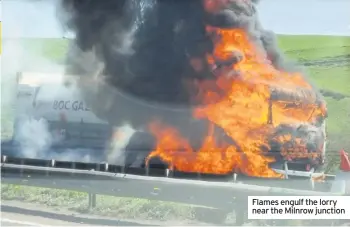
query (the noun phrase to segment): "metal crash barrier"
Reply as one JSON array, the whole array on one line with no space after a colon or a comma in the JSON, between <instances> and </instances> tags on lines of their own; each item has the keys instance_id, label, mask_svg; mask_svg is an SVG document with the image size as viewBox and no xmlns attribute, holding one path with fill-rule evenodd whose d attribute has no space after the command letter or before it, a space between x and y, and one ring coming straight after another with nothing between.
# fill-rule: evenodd
<instances>
[{"instance_id":1,"label":"metal crash barrier","mask_svg":"<svg viewBox=\"0 0 350 227\"><path fill-rule=\"evenodd\" d=\"M296 171L289 171L286 162L286 170L279 170L285 175L285 179L264 179L248 177L237 173L223 177L200 174L182 174L166 169L136 168L127 168L106 163L94 163L70 162L55 160L30 159L1 156L1 178L4 183L71 190L89 193L89 204L92 209L96 204L96 195L105 195L123 197L132 197L189 204L202 206L228 211L236 211L236 225L242 225L246 220L246 210L248 196L278 195L321 196L333 196L346 195L347 191L346 184L350 177L345 169L341 178L336 175L330 175L319 173ZM347 164L345 159L341 161L341 169Z\"/></svg>"}]
</instances>

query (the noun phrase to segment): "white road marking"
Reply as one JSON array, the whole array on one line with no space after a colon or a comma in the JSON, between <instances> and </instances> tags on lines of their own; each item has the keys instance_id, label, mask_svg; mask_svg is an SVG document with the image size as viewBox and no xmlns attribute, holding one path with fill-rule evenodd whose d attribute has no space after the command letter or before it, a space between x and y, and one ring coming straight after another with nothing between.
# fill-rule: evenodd
<instances>
[{"instance_id":1,"label":"white road marking","mask_svg":"<svg viewBox=\"0 0 350 227\"><path fill-rule=\"evenodd\" d=\"M46 227L54 227L52 226L47 225L43 225L36 223L32 222L20 221L14 220L3 218L1 218L2 223L3 222L7 222L10 223L23 225L30 226Z\"/></svg>"}]
</instances>

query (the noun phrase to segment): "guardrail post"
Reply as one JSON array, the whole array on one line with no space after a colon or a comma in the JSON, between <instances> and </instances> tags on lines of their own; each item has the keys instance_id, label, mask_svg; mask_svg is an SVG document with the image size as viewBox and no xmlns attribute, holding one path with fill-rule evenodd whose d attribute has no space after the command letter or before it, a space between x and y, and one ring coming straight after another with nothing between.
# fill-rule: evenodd
<instances>
[{"instance_id":1,"label":"guardrail post","mask_svg":"<svg viewBox=\"0 0 350 227\"><path fill-rule=\"evenodd\" d=\"M245 224L248 219L248 213L247 215L248 205L248 198L237 198L236 196L235 200L235 204L236 204L234 212L235 212L235 225L237 226L241 226Z\"/></svg>"},{"instance_id":2,"label":"guardrail post","mask_svg":"<svg viewBox=\"0 0 350 227\"><path fill-rule=\"evenodd\" d=\"M76 169L76 163L74 162L71 163L71 168L74 169ZM74 173L74 172L72 172L71 174L73 177Z\"/></svg>"},{"instance_id":3,"label":"guardrail post","mask_svg":"<svg viewBox=\"0 0 350 227\"><path fill-rule=\"evenodd\" d=\"M20 177L24 177L23 176L24 169L22 168L20 168ZM20 162L21 166L25 165L24 164L24 162L23 158Z\"/></svg>"},{"instance_id":4,"label":"guardrail post","mask_svg":"<svg viewBox=\"0 0 350 227\"><path fill-rule=\"evenodd\" d=\"M89 208L90 210L96 207L96 194L92 193L90 193L88 194L89 198Z\"/></svg>"}]
</instances>

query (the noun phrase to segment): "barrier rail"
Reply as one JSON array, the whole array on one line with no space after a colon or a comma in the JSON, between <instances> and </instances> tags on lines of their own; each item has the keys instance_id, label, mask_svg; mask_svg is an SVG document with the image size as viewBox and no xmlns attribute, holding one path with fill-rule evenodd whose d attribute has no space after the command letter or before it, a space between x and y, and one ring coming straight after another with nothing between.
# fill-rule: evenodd
<instances>
[{"instance_id":1,"label":"barrier rail","mask_svg":"<svg viewBox=\"0 0 350 227\"><path fill-rule=\"evenodd\" d=\"M14 158L2 156L1 161L1 178L3 183L16 184L78 191L89 193L89 204L90 208L96 207L96 195L105 195L123 197L133 197L153 200L168 201L203 206L213 209L219 209L228 212L236 211L237 225L243 224L246 220L244 211L246 210L248 196L271 195L303 195L336 196L343 195L342 191L331 193L330 190L334 176L330 175L324 175L328 180L321 182L316 181L312 177L308 178L298 176L290 177L287 179L260 179L252 178L235 174L225 180L216 178L202 178L198 175L196 179L178 179L167 170L130 169L127 171L120 166L110 165L106 163L89 163L67 162L55 160L49 160ZM292 186L305 189L293 189L287 188Z\"/></svg>"}]
</instances>

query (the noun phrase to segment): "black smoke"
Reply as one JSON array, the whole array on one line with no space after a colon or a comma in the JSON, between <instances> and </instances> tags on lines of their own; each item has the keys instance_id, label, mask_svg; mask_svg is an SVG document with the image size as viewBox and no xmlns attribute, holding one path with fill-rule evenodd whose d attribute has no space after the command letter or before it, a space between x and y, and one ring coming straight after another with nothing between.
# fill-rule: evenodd
<instances>
[{"instance_id":1,"label":"black smoke","mask_svg":"<svg viewBox=\"0 0 350 227\"><path fill-rule=\"evenodd\" d=\"M222 9L217 12L209 13L204 9L203 0L62 0L63 14L67 22L67 26L75 32L76 38L71 44L67 59L67 74L78 75L80 87L86 100L98 116L117 126L126 123L130 124L137 129L143 129L153 119L160 120L169 125L177 127L182 135L189 138L194 143L202 139L207 127L207 122L199 121L192 118L191 106L201 104L191 99L197 92L195 82L205 80L214 82L215 77L205 60L206 53L211 53L213 46L212 40L204 29L207 24L219 27L244 28L249 34L251 39L267 56L275 67L287 71L292 71L297 68L285 60L283 55L278 49L273 32L265 30L259 22L257 7L258 1L232 0ZM190 64L190 59L196 59L201 67L197 68ZM95 78L93 83L86 81Z\"/></svg>"},{"instance_id":2,"label":"black smoke","mask_svg":"<svg viewBox=\"0 0 350 227\"><path fill-rule=\"evenodd\" d=\"M125 122L129 122L137 127L142 126L155 116L164 120L175 117L170 111L164 111L148 106L154 104L172 107L180 105L186 107L195 104L192 98L197 92L193 82L197 80L206 80L215 79L205 60L205 55L211 52L213 47L212 41L205 31L205 25L209 24L221 27L243 27L251 34L251 38L263 49L276 67L282 69L290 69L276 45L273 33L263 29L258 20L256 6L257 1L251 1L234 0L219 12L212 14L208 13L203 9L203 0L62 0L62 7L68 25L76 34L76 38L71 46L67 61L69 66L66 73L80 76L82 81L87 78L97 76L102 84L93 86L82 83L84 94L96 112L102 117L117 125ZM196 58L202 65L201 70L195 70L189 63L191 58ZM124 97L129 95L130 99Z\"/></svg>"}]
</instances>

